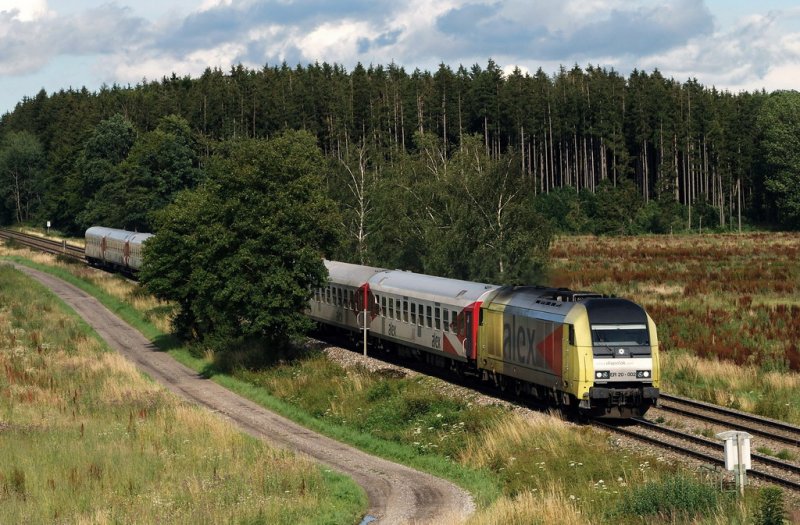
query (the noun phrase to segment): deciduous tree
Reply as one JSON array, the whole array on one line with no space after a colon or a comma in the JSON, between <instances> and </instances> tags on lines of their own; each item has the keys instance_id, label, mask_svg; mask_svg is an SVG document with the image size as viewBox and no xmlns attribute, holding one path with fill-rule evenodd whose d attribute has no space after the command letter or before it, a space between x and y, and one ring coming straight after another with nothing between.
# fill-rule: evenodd
<instances>
[{"instance_id":1,"label":"deciduous tree","mask_svg":"<svg viewBox=\"0 0 800 525\"><path fill-rule=\"evenodd\" d=\"M156 236L147 242L141 279L147 288L158 296L178 303L180 328L183 333L211 341L225 341L238 338L265 338L274 343L285 343L303 332L310 324L303 313L313 288L325 283L326 274L322 259L340 240L340 221L332 201L324 195L322 173L323 159L313 137L306 132L287 132L271 140L244 140L226 143L220 152L209 160L207 180L196 189L183 193L175 203L156 214Z\"/></svg>"},{"instance_id":2,"label":"deciduous tree","mask_svg":"<svg viewBox=\"0 0 800 525\"><path fill-rule=\"evenodd\" d=\"M44 164L44 156L40 143L36 136L31 133L23 131L8 134L0 146L0 198L4 201L0 209L0 218L2 218L4 208L7 216L12 216L15 221L19 223L30 220L33 201L41 195L43 188L40 187Z\"/></svg>"}]
</instances>

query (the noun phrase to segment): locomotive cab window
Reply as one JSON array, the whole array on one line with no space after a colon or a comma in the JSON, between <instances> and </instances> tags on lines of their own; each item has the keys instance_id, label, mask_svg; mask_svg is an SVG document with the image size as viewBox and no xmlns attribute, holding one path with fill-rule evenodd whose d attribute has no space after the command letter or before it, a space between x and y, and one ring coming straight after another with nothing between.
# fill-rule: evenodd
<instances>
[{"instance_id":1,"label":"locomotive cab window","mask_svg":"<svg viewBox=\"0 0 800 525\"><path fill-rule=\"evenodd\" d=\"M642 324L638 325L622 325L624 324L612 325L592 325L591 329L593 344L602 346L606 345L625 346L642 346L649 345L649 336L646 325Z\"/></svg>"}]
</instances>

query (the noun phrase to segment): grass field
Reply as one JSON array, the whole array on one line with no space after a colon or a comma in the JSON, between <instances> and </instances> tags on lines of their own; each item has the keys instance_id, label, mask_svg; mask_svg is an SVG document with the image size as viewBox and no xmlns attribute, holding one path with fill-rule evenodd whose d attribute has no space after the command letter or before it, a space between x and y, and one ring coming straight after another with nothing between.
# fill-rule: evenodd
<instances>
[{"instance_id":1,"label":"grass field","mask_svg":"<svg viewBox=\"0 0 800 525\"><path fill-rule=\"evenodd\" d=\"M261 370L237 369L232 376L219 374L214 379L312 427L374 452L452 479L471 489L481 506L471 524L530 523L747 523L754 509L755 494L750 493L742 504L714 488L714 482L657 457L621 450L602 435L587 428L576 428L546 414L527 419L499 406L484 407L443 393L436 379L422 377L394 378L358 369L342 369L313 351L300 358L277 361L274 365ZM69 264L64 269L92 283L96 288L136 307L126 309L123 315L137 317L152 338L158 331L148 323L166 315L170 307L146 298L129 282L97 272L90 272ZM183 349L172 353L199 368L213 366L213 355L197 348L192 359ZM614 282L601 280L600 286L611 287ZM690 355L690 349L669 354ZM653 494L674 494L660 499Z\"/></svg>"},{"instance_id":2,"label":"grass field","mask_svg":"<svg viewBox=\"0 0 800 525\"><path fill-rule=\"evenodd\" d=\"M667 391L800 424L800 233L752 233L740 235L729 234L711 235L615 237L565 237L558 239L551 251L553 262L550 284L581 289L590 289L629 298L643 305L658 325L662 354L663 388Z\"/></svg>"},{"instance_id":3,"label":"grass field","mask_svg":"<svg viewBox=\"0 0 800 525\"><path fill-rule=\"evenodd\" d=\"M131 363L107 349L83 322L40 286L9 267L0 266L0 452L0 523L286 523L355 523L366 505L362 491L350 480L325 471L310 462L246 436L204 410L187 405L139 374Z\"/></svg>"}]
</instances>

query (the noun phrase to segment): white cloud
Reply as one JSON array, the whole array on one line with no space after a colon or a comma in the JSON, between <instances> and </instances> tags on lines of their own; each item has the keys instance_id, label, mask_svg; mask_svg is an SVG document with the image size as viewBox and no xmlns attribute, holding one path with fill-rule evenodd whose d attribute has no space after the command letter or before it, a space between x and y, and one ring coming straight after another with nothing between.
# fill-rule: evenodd
<instances>
[{"instance_id":1,"label":"white cloud","mask_svg":"<svg viewBox=\"0 0 800 525\"><path fill-rule=\"evenodd\" d=\"M60 57L99 54L106 54L110 51L124 48L142 37L142 20L131 17L128 9L108 4L73 15L60 17L52 13L41 17L29 20L22 20L13 12L0 12L0 73L11 75L29 74L42 68L51 61Z\"/></svg>"},{"instance_id":2,"label":"white cloud","mask_svg":"<svg viewBox=\"0 0 800 525\"><path fill-rule=\"evenodd\" d=\"M144 79L151 80L157 80L174 72L177 76L190 75L199 75L207 68L219 68L225 71L229 70L231 65L237 62L237 57L241 56L245 49L243 45L235 43L227 43L210 49L200 50L190 53L183 57L155 56L143 57L132 54L124 57L116 56L103 58L99 63L98 74L103 77L108 77L107 82L117 82L123 84L130 83L134 84Z\"/></svg>"},{"instance_id":3,"label":"white cloud","mask_svg":"<svg viewBox=\"0 0 800 525\"><path fill-rule=\"evenodd\" d=\"M232 0L203 0L202 4L199 6L198 11L202 12L218 7L223 6L227 7L232 5Z\"/></svg>"},{"instance_id":4,"label":"white cloud","mask_svg":"<svg viewBox=\"0 0 800 525\"><path fill-rule=\"evenodd\" d=\"M324 23L318 26L305 36L299 39L297 43L300 50L309 61L347 62L358 53L358 40L364 38L372 38L377 34L367 22L362 21L344 20L336 23Z\"/></svg>"},{"instance_id":5,"label":"white cloud","mask_svg":"<svg viewBox=\"0 0 800 525\"><path fill-rule=\"evenodd\" d=\"M787 32L785 24L797 19L800 14L796 9L780 12L774 12L764 15L753 15L741 17L734 27L692 40L683 46L664 53L646 57L641 62L641 66L648 69L657 68L681 81L693 77L703 84L736 92L743 90L766 88L770 90L777 89L797 88L797 73L800 68L800 32Z\"/></svg>"},{"instance_id":6,"label":"white cloud","mask_svg":"<svg viewBox=\"0 0 800 525\"><path fill-rule=\"evenodd\" d=\"M27 22L47 16L50 12L46 0L0 0L0 12L6 12L8 13L15 12L13 18L23 22Z\"/></svg>"}]
</instances>

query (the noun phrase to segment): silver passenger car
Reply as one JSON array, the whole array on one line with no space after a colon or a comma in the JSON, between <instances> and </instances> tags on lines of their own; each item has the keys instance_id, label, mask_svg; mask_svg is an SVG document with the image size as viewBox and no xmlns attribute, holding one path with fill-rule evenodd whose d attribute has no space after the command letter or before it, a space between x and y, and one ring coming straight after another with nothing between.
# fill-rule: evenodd
<instances>
[{"instance_id":1,"label":"silver passenger car","mask_svg":"<svg viewBox=\"0 0 800 525\"><path fill-rule=\"evenodd\" d=\"M133 232L125 230L94 226L86 230L85 237L86 242L85 251L86 260L92 265L111 268L129 272L138 271L142 264L142 249L145 242L153 234Z\"/></svg>"},{"instance_id":2,"label":"silver passenger car","mask_svg":"<svg viewBox=\"0 0 800 525\"><path fill-rule=\"evenodd\" d=\"M460 361L475 359L478 322L483 298L498 286L493 285L394 270L373 276L369 283L370 289L380 307L371 327L373 335L404 346L422 350Z\"/></svg>"},{"instance_id":3,"label":"silver passenger car","mask_svg":"<svg viewBox=\"0 0 800 525\"><path fill-rule=\"evenodd\" d=\"M475 358L479 312L482 298L497 286L395 270L391 270L332 261L324 261L329 273L328 285L315 291L309 306L309 316L316 321L353 331L361 330L364 322L359 317L359 312L368 311L369 336L378 340L380 345L390 345L409 350L421 350L431 354L462 361Z\"/></svg>"}]
</instances>

